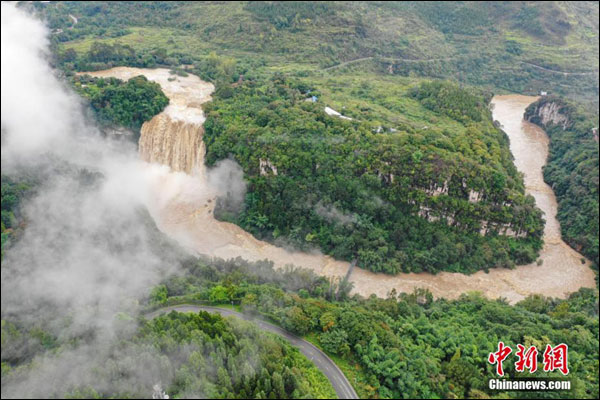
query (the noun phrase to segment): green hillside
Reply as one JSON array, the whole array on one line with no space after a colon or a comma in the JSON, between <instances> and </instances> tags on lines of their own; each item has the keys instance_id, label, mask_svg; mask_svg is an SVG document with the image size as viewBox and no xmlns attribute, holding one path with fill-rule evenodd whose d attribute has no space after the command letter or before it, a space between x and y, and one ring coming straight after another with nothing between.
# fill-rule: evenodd
<instances>
[{"instance_id":1,"label":"green hillside","mask_svg":"<svg viewBox=\"0 0 600 400\"><path fill-rule=\"evenodd\" d=\"M233 2L224 4L215 2L53 2L49 4L35 4L47 18L51 27L63 31L54 35L62 49L74 48L80 55L88 51L94 41L123 44L147 55L146 61L190 63L213 50L240 58L263 58L270 68L295 63L309 70L317 70L353 60L362 70L372 68L382 73L411 74L452 79L499 89L531 93L543 90L598 102L598 2L336 2ZM79 19L75 26L69 14Z\"/></svg>"}]
</instances>

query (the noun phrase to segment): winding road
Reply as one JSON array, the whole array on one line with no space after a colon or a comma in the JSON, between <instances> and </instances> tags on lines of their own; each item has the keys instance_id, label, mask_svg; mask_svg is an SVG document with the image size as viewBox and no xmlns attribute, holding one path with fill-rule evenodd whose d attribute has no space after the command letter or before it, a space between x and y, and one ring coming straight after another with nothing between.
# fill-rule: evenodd
<instances>
[{"instance_id":1,"label":"winding road","mask_svg":"<svg viewBox=\"0 0 600 400\"><path fill-rule=\"evenodd\" d=\"M574 76L583 76L596 74L599 72L589 71L575 72L571 72L555 70L547 68L531 63L523 61L520 61L521 63L535 68L541 70L557 74L561 74L565 76L573 75Z\"/></svg>"},{"instance_id":2,"label":"winding road","mask_svg":"<svg viewBox=\"0 0 600 400\"><path fill-rule=\"evenodd\" d=\"M407 62L412 63L425 62L444 61L448 61L456 58L454 57L450 57L430 59L410 59L396 58L380 57L382 61L391 62ZM346 66L352 64L368 60L374 59L373 55L368 57L365 57L347 61L325 68L323 68L323 71L327 71L335 69Z\"/></svg>"},{"instance_id":3,"label":"winding road","mask_svg":"<svg viewBox=\"0 0 600 400\"><path fill-rule=\"evenodd\" d=\"M161 315L172 311L189 313L195 313L201 311L205 311L213 313L217 313L224 317L233 316L255 323L261 329L268 332L274 333L286 339L304 355L313 362L316 366L329 380L339 399L358 399L359 397L352 386L343 373L337 366L325 353L309 342L275 325L253 317L230 309L209 306L191 305L185 304L180 305L165 307L143 315L148 319L153 319Z\"/></svg>"},{"instance_id":4,"label":"winding road","mask_svg":"<svg viewBox=\"0 0 600 400\"><path fill-rule=\"evenodd\" d=\"M544 67L525 61L518 61L519 63L544 71L552 73L559 74L566 76L585 76L598 74L598 71L586 71L572 72L555 70ZM380 57L382 61L391 62L407 62L412 63L442 61L448 61L456 59L456 57L450 57L430 59L410 59L394 58ZM339 68L356 63L374 59L373 55L340 63L323 69L323 71L327 71Z\"/></svg>"},{"instance_id":5,"label":"winding road","mask_svg":"<svg viewBox=\"0 0 600 400\"><path fill-rule=\"evenodd\" d=\"M73 25L70 27L69 28L69 29L73 29L75 26L76 25L78 24L78 20L74 15L70 14L69 13L69 18L73 21Z\"/></svg>"}]
</instances>

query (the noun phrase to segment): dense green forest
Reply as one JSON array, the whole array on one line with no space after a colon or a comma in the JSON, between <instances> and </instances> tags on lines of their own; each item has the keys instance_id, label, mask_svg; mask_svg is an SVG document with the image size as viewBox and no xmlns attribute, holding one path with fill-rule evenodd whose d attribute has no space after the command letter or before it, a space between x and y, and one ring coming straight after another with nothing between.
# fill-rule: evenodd
<instances>
[{"instance_id":1,"label":"dense green forest","mask_svg":"<svg viewBox=\"0 0 600 400\"><path fill-rule=\"evenodd\" d=\"M130 359L143 364L149 376L153 374L170 385L163 388L172 398L198 397L213 398L335 398L335 393L328 380L314 365L287 342L275 335L263 332L250 323L235 318L225 319L218 315L204 312L197 314L182 314L174 312L146 321L138 327L136 321L125 314L118 316L120 332L137 331L131 338L124 334L112 343L108 358L94 367L95 376L113 376L110 388L95 385L75 386L67 393L51 393L57 397L78 398L148 398L152 393L152 382L144 379L131 380ZM16 346L28 349L30 356L56 352L69 352L78 342L81 346L86 338L77 338L72 344L38 327L26 329L2 319L2 383L10 383L27 369L35 370L36 365L21 352L18 359L13 357Z\"/></svg>"},{"instance_id":2,"label":"dense green forest","mask_svg":"<svg viewBox=\"0 0 600 400\"><path fill-rule=\"evenodd\" d=\"M262 317L304 337L325 351L343 371L362 398L445 398L466 397L539 398L539 392L493 392L488 389L487 380L496 377L495 367L487 362L488 354L496 350L499 340L514 348L516 344L535 345L540 351L548 344L569 343L570 392L552 392L554 398L598 398L598 299L596 290L582 289L565 300L531 296L513 306L501 300L488 300L476 293L465 294L456 300L433 300L430 292L422 291L397 295L393 292L388 299L349 297L347 289L305 270L275 270L270 262L249 263L242 260L188 260L183 263L183 274L174 275L150 291L143 303L151 310L167 305L186 303L220 304ZM147 322L121 313L116 316L118 335L104 359L95 367L98 377L115 376L109 388L90 385L72 388L66 395L73 397L148 396L149 383L132 385L129 368L143 362L166 385L161 388L175 397L202 392L208 397L270 395L289 397L331 396L331 389L324 377L295 350L278 337L263 333L250 323L206 313L192 314L172 313ZM64 352L85 344L88 337L68 338L51 333L38 323L25 327L3 319L2 324L2 385L19 379L20 374L36 368L35 357ZM504 362L506 379L532 376L515 371L513 362ZM546 373L539 370L534 376L560 378L560 372ZM243 362L249 357L260 361L261 369ZM125 384L128 390L114 392Z\"/></svg>"},{"instance_id":3,"label":"dense green forest","mask_svg":"<svg viewBox=\"0 0 600 400\"><path fill-rule=\"evenodd\" d=\"M554 96L545 96L529 106L526 112L526 118L544 128L550 138L550 148L548 162L544 169L544 179L554 189L559 205L557 217L560 223L563 238L571 246L592 260L598 267L599 241L599 173L598 114L590 115L581 111L575 104ZM545 121L541 114L551 107L555 107L556 118L564 117L565 121Z\"/></svg>"},{"instance_id":4,"label":"dense green forest","mask_svg":"<svg viewBox=\"0 0 600 400\"><path fill-rule=\"evenodd\" d=\"M46 19L54 33L53 40L73 68L80 69L102 69L116 64L142 66L194 64L213 51L242 59L253 58L265 61L266 68L314 72L349 61L360 60L346 68L385 74L413 75L456 80L489 88L534 94L541 90L554 92L591 102L590 106L598 105L598 7L596 2L452 2L231 2L224 4L200 2L36 2L30 5ZM100 44L117 45L111 58L98 57L93 48L100 49ZM75 25L69 14L79 19Z\"/></svg>"},{"instance_id":5,"label":"dense green forest","mask_svg":"<svg viewBox=\"0 0 600 400\"><path fill-rule=\"evenodd\" d=\"M505 134L493 125L485 96L449 83L433 82L414 86L406 95L413 105L450 119L458 129L415 129L377 132L371 122L349 121L325 115L322 103L304 100L320 90L303 81L294 81L280 74L268 79L246 80L227 90L217 90L213 101L207 104L204 141L207 147L206 163L210 165L223 158L232 157L241 165L250 183L244 210L236 215L224 206L217 210L217 216L237 223L260 238L272 241L282 240L302 249L316 246L337 258L349 260L357 257L359 265L370 270L390 273L451 270L468 273L492 267L506 267L535 260L541 241L543 221L532 197L525 196L521 178L513 165Z\"/></svg>"},{"instance_id":6,"label":"dense green forest","mask_svg":"<svg viewBox=\"0 0 600 400\"><path fill-rule=\"evenodd\" d=\"M195 314L183 314L172 312L144 324L135 340L144 343L150 343L164 353L172 355L173 383L166 389L170 395L175 397L196 396L200 393L207 398L334 398L335 393L324 375L296 349L278 336L262 332L252 324L235 318L225 319L217 314L202 312ZM176 358L181 346L193 346L186 363L180 364Z\"/></svg>"},{"instance_id":7,"label":"dense green forest","mask_svg":"<svg viewBox=\"0 0 600 400\"><path fill-rule=\"evenodd\" d=\"M16 181L8 176L2 174L1 183L1 249L3 258L5 249L17 238L23 227L23 219L21 215L20 205L23 198L31 189L31 185L27 183Z\"/></svg>"},{"instance_id":8,"label":"dense green forest","mask_svg":"<svg viewBox=\"0 0 600 400\"><path fill-rule=\"evenodd\" d=\"M155 308L160 304L192 303L202 301L218 304L237 304L244 312L259 314L298 334L303 335L326 351L343 370L361 397L378 398L487 398L492 396L506 398L539 398L540 392L493 392L488 389L487 380L495 377L495 367L487 362L488 354L497 350L498 340L516 349L516 344L535 345L541 353L546 344L568 343L571 392L552 392L553 397L568 398L598 398L598 299L596 290L582 289L565 301L532 295L513 307L500 300L488 300L475 293L465 294L457 300L433 300L431 294L426 291L391 296L386 299L372 297L368 299L351 298L324 279L302 270L274 270L269 262L251 264L238 259L212 265L205 261L186 264L189 274L170 278L155 290L150 300ZM504 362L506 380L531 375L515 372L514 362ZM535 377L561 377L560 373L548 373L537 371Z\"/></svg>"},{"instance_id":9,"label":"dense green forest","mask_svg":"<svg viewBox=\"0 0 600 400\"><path fill-rule=\"evenodd\" d=\"M115 78L94 78L87 75L73 77L75 89L89 101L91 107L95 112L100 123L106 123L131 129L135 132L139 132L141 125L163 110L168 105L169 100L162 91L159 84L149 81L143 76L135 77L125 82Z\"/></svg>"}]
</instances>

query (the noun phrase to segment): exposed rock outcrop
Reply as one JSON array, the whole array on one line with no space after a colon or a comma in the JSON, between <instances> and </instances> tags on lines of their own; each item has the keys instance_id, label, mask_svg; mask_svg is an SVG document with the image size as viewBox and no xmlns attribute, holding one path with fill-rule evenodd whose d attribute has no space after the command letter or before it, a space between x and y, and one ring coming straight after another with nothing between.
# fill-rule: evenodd
<instances>
[{"instance_id":1,"label":"exposed rock outcrop","mask_svg":"<svg viewBox=\"0 0 600 400\"><path fill-rule=\"evenodd\" d=\"M546 97L543 97L534 103L526 110L525 117L527 120L543 127L547 127L551 125L556 125L562 127L562 129L566 130L571 126L573 122L570 117L570 111L569 106L560 99L553 96Z\"/></svg>"},{"instance_id":2,"label":"exposed rock outcrop","mask_svg":"<svg viewBox=\"0 0 600 400\"><path fill-rule=\"evenodd\" d=\"M568 117L560 112L561 107L557 103L551 102L545 104L538 109L538 114L540 117L543 125L547 125L551 123L555 125L561 125L565 130L569 123Z\"/></svg>"},{"instance_id":3,"label":"exposed rock outcrop","mask_svg":"<svg viewBox=\"0 0 600 400\"><path fill-rule=\"evenodd\" d=\"M272 173L273 175L277 176L278 172L277 168L270 160L266 159L260 159L259 161L260 173L261 176L267 175Z\"/></svg>"}]
</instances>

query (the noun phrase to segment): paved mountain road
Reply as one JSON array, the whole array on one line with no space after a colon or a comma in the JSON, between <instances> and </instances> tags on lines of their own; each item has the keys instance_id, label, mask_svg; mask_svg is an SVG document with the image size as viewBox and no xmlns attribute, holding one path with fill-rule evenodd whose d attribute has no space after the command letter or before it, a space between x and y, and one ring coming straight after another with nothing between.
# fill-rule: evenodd
<instances>
[{"instance_id":1,"label":"paved mountain road","mask_svg":"<svg viewBox=\"0 0 600 400\"><path fill-rule=\"evenodd\" d=\"M315 346L309 342L277 326L230 309L217 307L194 305L176 305L162 308L144 315L148 319L153 319L160 315L173 311L182 312L190 312L195 313L201 311L205 311L219 314L224 317L233 316L255 323L261 329L278 335L286 339L304 355L312 361L316 366L330 381L339 399L358 399L358 396L350 383L342 372L337 366L328 356Z\"/></svg>"}]
</instances>

